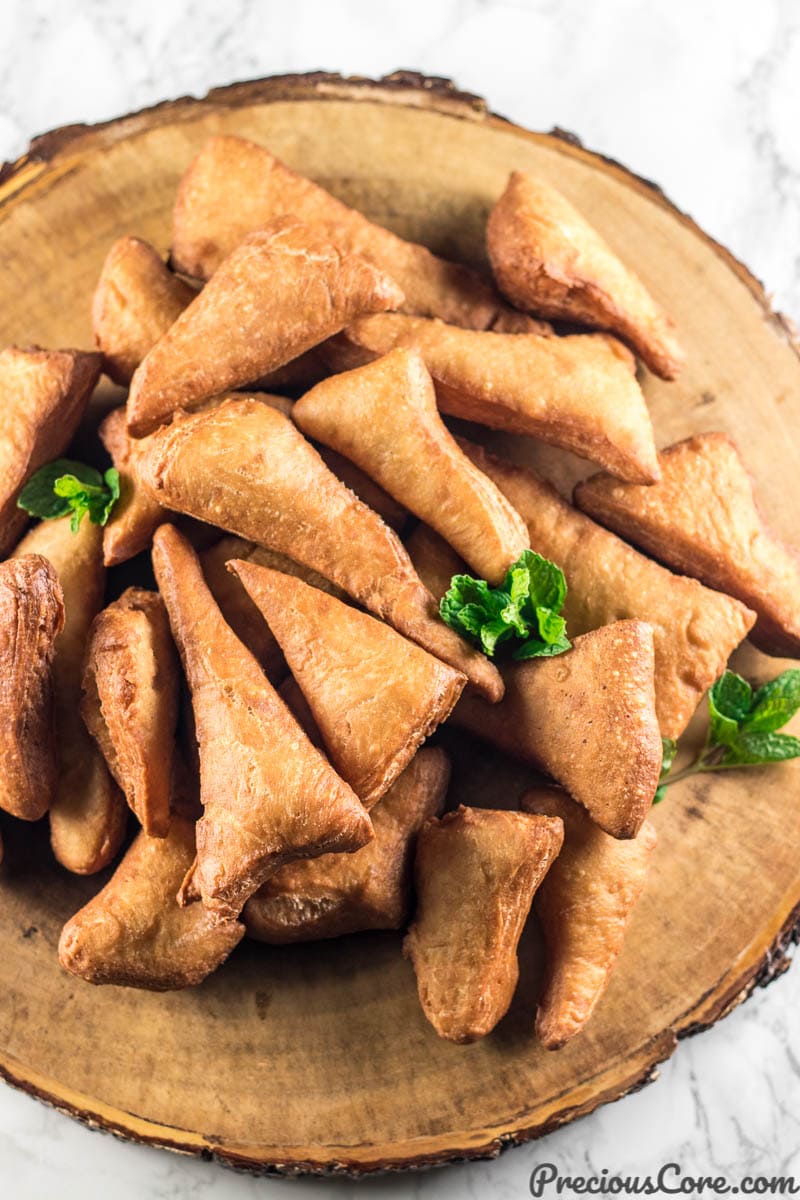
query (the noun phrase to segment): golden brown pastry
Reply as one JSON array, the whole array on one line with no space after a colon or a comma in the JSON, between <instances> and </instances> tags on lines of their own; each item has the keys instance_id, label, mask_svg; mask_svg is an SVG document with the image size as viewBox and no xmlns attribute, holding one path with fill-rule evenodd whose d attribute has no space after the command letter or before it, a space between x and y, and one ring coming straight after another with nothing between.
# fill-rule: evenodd
<instances>
[{"instance_id":1,"label":"golden brown pastry","mask_svg":"<svg viewBox=\"0 0 800 1200\"><path fill-rule=\"evenodd\" d=\"M37 524L14 550L14 558L33 553L46 557L57 573L64 594L64 628L57 638L53 669L56 739L60 761L59 777L49 814L52 849L59 864L77 874L93 874L109 864L121 845L127 822L127 806L80 714L82 667L90 626L103 602L105 575L102 558L102 529L84 517L76 534L70 532L70 516Z\"/></svg>"},{"instance_id":2,"label":"golden brown pastry","mask_svg":"<svg viewBox=\"0 0 800 1200\"><path fill-rule=\"evenodd\" d=\"M487 225L487 243L494 274L500 289L517 307L548 318L562 318L598 329L610 330L628 342L650 369L666 380L676 378L685 360L675 334L674 323L660 309L636 275L627 268L588 222L558 190L522 171L511 173L506 189L490 213Z\"/></svg>"},{"instance_id":3,"label":"golden brown pastry","mask_svg":"<svg viewBox=\"0 0 800 1200\"><path fill-rule=\"evenodd\" d=\"M470 1043L489 1033L508 1010L518 979L517 945L536 891L560 849L564 832L561 820L515 812L462 807L438 820L428 820L418 835L415 868L418 911L404 943L404 954L413 961L422 1010L440 1037L459 1043Z\"/></svg>"},{"instance_id":4,"label":"golden brown pastry","mask_svg":"<svg viewBox=\"0 0 800 1200\"><path fill-rule=\"evenodd\" d=\"M328 338L359 315L395 308L403 296L392 280L358 256L344 254L316 230L287 217L249 235L222 264L208 284L150 351L133 376L128 402L128 429L136 437L150 432L177 410L196 407L202 400L251 383Z\"/></svg>"},{"instance_id":5,"label":"golden brown pastry","mask_svg":"<svg viewBox=\"0 0 800 1200\"><path fill-rule=\"evenodd\" d=\"M354 794L310 742L270 685L256 661L227 626L204 581L196 553L172 525L162 525L154 537L153 564L192 695L200 760L203 815L197 827L197 859L191 883L215 921L237 917L245 902L271 874L287 861L326 853L354 851L372 839L370 819Z\"/></svg>"},{"instance_id":6,"label":"golden brown pastry","mask_svg":"<svg viewBox=\"0 0 800 1200\"><path fill-rule=\"evenodd\" d=\"M463 561L440 535L420 521L405 542L406 548L419 577L437 601L440 601L449 588L454 575L467 573L466 565Z\"/></svg>"},{"instance_id":7,"label":"golden brown pastry","mask_svg":"<svg viewBox=\"0 0 800 1200\"><path fill-rule=\"evenodd\" d=\"M125 236L114 242L105 260L93 299L92 320L95 343L102 354L104 371L117 383L127 386L141 361L196 295L195 290L171 273L150 243L132 236Z\"/></svg>"},{"instance_id":8,"label":"golden brown pastry","mask_svg":"<svg viewBox=\"0 0 800 1200\"><path fill-rule=\"evenodd\" d=\"M317 446L322 459L336 477L340 479L355 495L378 514L386 524L396 531L401 531L408 517L407 509L390 495L354 463L328 446Z\"/></svg>"},{"instance_id":9,"label":"golden brown pastry","mask_svg":"<svg viewBox=\"0 0 800 1200\"><path fill-rule=\"evenodd\" d=\"M649 414L636 376L634 358L621 342L605 334L554 337L465 330L433 320L393 313L358 319L324 349L336 370L352 368L396 348L416 349L421 354L435 382L438 407L443 413L514 433L529 434L595 462L622 478L648 484L658 479L658 464Z\"/></svg>"},{"instance_id":10,"label":"golden brown pastry","mask_svg":"<svg viewBox=\"0 0 800 1200\"><path fill-rule=\"evenodd\" d=\"M243 936L244 926L235 920L216 923L200 904L182 908L175 897L182 880L191 865L195 849L195 826L183 816L174 815L166 838L154 838L140 832L104 888L65 924L59 943L59 961L64 969L91 983L136 987L159 992L197 985L222 964Z\"/></svg>"},{"instance_id":11,"label":"golden brown pastry","mask_svg":"<svg viewBox=\"0 0 800 1200\"><path fill-rule=\"evenodd\" d=\"M129 384L136 368L197 294L197 290L172 273L149 243L127 235L114 243L105 261L94 297L92 314L95 342L102 353L104 369L111 378L122 385ZM319 350L314 348L260 380L259 385L309 388L326 374L325 360Z\"/></svg>"},{"instance_id":12,"label":"golden brown pastry","mask_svg":"<svg viewBox=\"0 0 800 1200\"><path fill-rule=\"evenodd\" d=\"M510 567L529 546L526 525L497 488L463 453L438 415L433 382L418 351L398 349L366 366L326 379L296 402L292 419L306 435L333 447L360 467L408 509L440 532L479 576L497 585Z\"/></svg>"},{"instance_id":13,"label":"golden brown pastry","mask_svg":"<svg viewBox=\"0 0 800 1200\"><path fill-rule=\"evenodd\" d=\"M314 587L343 598L346 593L316 572L279 553L229 534L199 554L205 580L227 623L239 639L257 659L271 682L276 685L288 671L284 656L266 621L243 587L237 575L228 570L227 563L234 559L241 559L288 574L296 576Z\"/></svg>"},{"instance_id":14,"label":"golden brown pastry","mask_svg":"<svg viewBox=\"0 0 800 1200\"><path fill-rule=\"evenodd\" d=\"M608 836L569 798L555 789L540 788L524 793L519 804L525 812L562 819L564 826L564 846L536 895L535 908L543 928L547 950L546 980L536 1017L536 1035L548 1049L558 1049L585 1026L606 989L622 949L631 914L641 894L657 839L655 828L646 821L635 839L622 842Z\"/></svg>"},{"instance_id":15,"label":"golden brown pastry","mask_svg":"<svg viewBox=\"0 0 800 1200\"><path fill-rule=\"evenodd\" d=\"M294 577L236 559L229 564L269 624L306 699L333 765L368 810L381 798L434 729L450 715L467 681L461 674L381 622Z\"/></svg>"},{"instance_id":16,"label":"golden brown pastry","mask_svg":"<svg viewBox=\"0 0 800 1200\"><path fill-rule=\"evenodd\" d=\"M181 182L174 211L172 260L179 270L199 278L209 278L222 261L251 231L285 214L319 226L347 253L360 255L393 277L404 291L407 311L435 316L471 328L488 328L499 321L519 326L525 315L509 312L491 284L468 268L436 257L426 247L407 241L373 223L310 180L291 170L263 147L238 137L220 136L209 140L187 169Z\"/></svg>"},{"instance_id":17,"label":"golden brown pastry","mask_svg":"<svg viewBox=\"0 0 800 1200\"><path fill-rule=\"evenodd\" d=\"M800 558L769 531L758 507L752 481L733 441L723 433L706 433L686 439L661 452L662 482L649 489L624 484L599 474L576 487L574 503L604 525L672 568L740 600L758 615L750 639L768 655L800 657Z\"/></svg>"},{"instance_id":18,"label":"golden brown pastry","mask_svg":"<svg viewBox=\"0 0 800 1200\"><path fill-rule=\"evenodd\" d=\"M63 593L55 571L49 562L38 554L0 563L0 808L23 820L37 820L47 812L56 787L58 763L54 726L52 667L56 638L63 628L64 616Z\"/></svg>"},{"instance_id":19,"label":"golden brown pastry","mask_svg":"<svg viewBox=\"0 0 800 1200\"><path fill-rule=\"evenodd\" d=\"M450 774L450 763L443 749L423 748L415 756L371 812L375 836L370 844L352 854L331 854L287 864L274 874L246 904L243 915L248 935L263 942L280 944L330 938L370 929L396 929L402 927L408 913L414 838L424 822L441 811Z\"/></svg>"},{"instance_id":20,"label":"golden brown pastry","mask_svg":"<svg viewBox=\"0 0 800 1200\"><path fill-rule=\"evenodd\" d=\"M504 671L506 690L502 703L492 707L477 698L464 697L453 714L455 723L505 752L544 771L560 783L576 801L583 805L597 824L615 838L635 838L653 802L662 763L662 745L655 709L653 633L648 623L630 620L617 622L576 638L570 650L560 655L510 664Z\"/></svg>"},{"instance_id":21,"label":"golden brown pastry","mask_svg":"<svg viewBox=\"0 0 800 1200\"><path fill-rule=\"evenodd\" d=\"M0 409L3 415L3 436L0 440L0 559L7 555L22 532L29 518L16 504L24 484L39 468L62 455L70 443L100 374L100 355L71 350L55 351L11 347L0 352Z\"/></svg>"},{"instance_id":22,"label":"golden brown pastry","mask_svg":"<svg viewBox=\"0 0 800 1200\"><path fill-rule=\"evenodd\" d=\"M730 654L749 632L756 615L736 600L706 588L696 581L672 574L573 508L555 490L532 471L496 458L477 446L461 443L479 467L492 477L527 522L532 548L561 566L569 588L563 612L571 637L619 620L637 617L653 625L655 651L656 709L663 736L679 738L705 692L723 672Z\"/></svg>"},{"instance_id":23,"label":"golden brown pastry","mask_svg":"<svg viewBox=\"0 0 800 1200\"><path fill-rule=\"evenodd\" d=\"M109 567L121 564L150 546L155 529L164 521L170 519L171 514L153 499L142 486L138 474L138 463L146 440L130 437L127 428L127 412L124 406L110 412L99 427L99 435L120 477L120 496L104 528L103 543L105 565ZM204 410L214 408L231 396L241 399L246 397L271 406L288 415L293 403L285 397L268 393L226 393L201 403L198 408Z\"/></svg>"},{"instance_id":24,"label":"golden brown pastry","mask_svg":"<svg viewBox=\"0 0 800 1200\"><path fill-rule=\"evenodd\" d=\"M352 597L433 654L463 672L482 693L494 700L502 694L502 682L496 668L441 621L436 603L419 580L398 537L335 477L289 419L266 405L246 400L226 402L212 412L180 417L148 438L139 465L141 478L154 497L165 506L191 515L290 556L345 589Z\"/></svg>"},{"instance_id":25,"label":"golden brown pastry","mask_svg":"<svg viewBox=\"0 0 800 1200\"><path fill-rule=\"evenodd\" d=\"M148 495L138 482L137 460L144 442L130 437L127 431L127 416L125 406L110 411L99 427L99 435L120 476L120 496L103 530L103 546L104 562L107 567L119 565L147 548L158 525L169 518L169 513Z\"/></svg>"},{"instance_id":26,"label":"golden brown pastry","mask_svg":"<svg viewBox=\"0 0 800 1200\"><path fill-rule=\"evenodd\" d=\"M179 667L163 602L156 592L131 587L97 615L91 627L84 661L82 711L85 723L98 744L113 775L145 832L152 837L164 837L169 829L172 762L179 703Z\"/></svg>"}]
</instances>

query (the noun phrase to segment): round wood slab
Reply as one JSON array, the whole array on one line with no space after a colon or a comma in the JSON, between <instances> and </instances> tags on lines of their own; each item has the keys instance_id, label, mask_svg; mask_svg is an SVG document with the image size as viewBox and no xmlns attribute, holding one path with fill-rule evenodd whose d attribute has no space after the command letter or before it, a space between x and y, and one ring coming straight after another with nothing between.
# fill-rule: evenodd
<instances>
[{"instance_id":1,"label":"round wood slab","mask_svg":"<svg viewBox=\"0 0 800 1200\"><path fill-rule=\"evenodd\" d=\"M0 1074L76 1117L131 1138L258 1169L358 1173L487 1156L579 1116L647 1081L683 1035L708 1026L785 965L784 951L800 914L800 780L795 763L680 784L654 812L660 840L655 865L611 986L586 1032L558 1053L543 1052L532 1036L541 954L533 923L522 941L520 986L508 1016L484 1042L462 1048L439 1040L420 1014L412 968L401 956L399 935L368 935L302 948L243 946L200 988L168 995L90 986L62 972L55 957L60 925L102 882L71 877L52 864L45 829L3 820L6 860L0 872ZM90 346L89 303L104 255L115 236L133 232L168 250L172 201L180 174L210 133L231 132L254 138L376 220L449 256L482 263L484 218L512 168L530 169L564 190L632 264L677 322L689 363L678 383L645 382L660 446L699 430L723 429L736 437L756 477L765 510L779 531L794 536L800 462L800 363L785 322L772 313L758 281L648 184L562 135L531 134L487 113L483 101L457 93L443 81L398 74L380 83L319 75L265 80L226 88L201 101L183 100L95 128L75 127L44 136L0 177L0 343ZM456 761L451 798L489 806L515 802L527 774L447 733ZM584 463L519 438L513 453L537 461L564 487L588 469ZM737 664L752 675L775 674L783 665L746 649Z\"/></svg>"}]
</instances>

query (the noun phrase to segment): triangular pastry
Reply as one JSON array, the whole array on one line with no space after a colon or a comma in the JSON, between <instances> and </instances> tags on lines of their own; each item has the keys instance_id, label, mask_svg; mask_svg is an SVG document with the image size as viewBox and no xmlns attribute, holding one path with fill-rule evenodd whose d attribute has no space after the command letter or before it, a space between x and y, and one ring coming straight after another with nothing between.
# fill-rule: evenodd
<instances>
[{"instance_id":1,"label":"triangular pastry","mask_svg":"<svg viewBox=\"0 0 800 1200\"><path fill-rule=\"evenodd\" d=\"M510 567L528 546L527 527L493 482L475 467L448 431L437 411L433 382L418 351L398 349L365 366L324 380L294 404L292 417L305 434L344 454L406 507L445 537L477 575L497 585Z\"/></svg>"},{"instance_id":2,"label":"triangular pastry","mask_svg":"<svg viewBox=\"0 0 800 1200\"><path fill-rule=\"evenodd\" d=\"M250 400L228 401L212 411L181 417L149 437L139 463L140 476L153 497L164 506L191 515L285 554L334 582L379 617L464 674L487 698L496 699L502 694L502 681L494 665L440 620L437 604L421 583L397 535L332 474L292 422L273 408Z\"/></svg>"},{"instance_id":3,"label":"triangular pastry","mask_svg":"<svg viewBox=\"0 0 800 1200\"><path fill-rule=\"evenodd\" d=\"M627 341L651 370L666 380L675 378L683 365L683 354L675 334L674 323L661 311L637 276L626 267L591 225L558 190L522 171L512 172L505 191L492 209L487 224L487 243L494 274L501 290L517 307L544 317L561 319L611 331Z\"/></svg>"},{"instance_id":4,"label":"triangular pastry","mask_svg":"<svg viewBox=\"0 0 800 1200\"><path fill-rule=\"evenodd\" d=\"M413 963L423 1012L440 1037L459 1043L470 1043L489 1033L507 1012L518 981L517 945L536 891L560 850L563 834L561 820L515 812L462 807L438 820L429 820L418 834L415 867L417 906L414 921L404 942L404 953Z\"/></svg>"},{"instance_id":5,"label":"triangular pastry","mask_svg":"<svg viewBox=\"0 0 800 1200\"><path fill-rule=\"evenodd\" d=\"M368 810L379 800L410 761L423 741L449 716L464 688L465 677L385 624L294 577L236 559L229 564L271 628L306 699L333 765Z\"/></svg>"},{"instance_id":6,"label":"triangular pastry","mask_svg":"<svg viewBox=\"0 0 800 1200\"><path fill-rule=\"evenodd\" d=\"M178 410L196 407L202 400L252 383L333 335L359 315L383 311L398 305L403 296L392 280L360 257L343 253L316 230L288 217L249 235L223 262L210 281L148 353L134 374L128 400L128 428L135 437L146 435Z\"/></svg>"},{"instance_id":7,"label":"triangular pastry","mask_svg":"<svg viewBox=\"0 0 800 1200\"><path fill-rule=\"evenodd\" d=\"M257 662L227 626L204 581L197 556L185 538L171 525L164 525L155 533L152 562L191 691L200 761L202 817L197 826L197 860L190 883L216 921L237 917L247 899L286 861L325 853L354 851L372 839L371 822L356 796L309 741L264 675Z\"/></svg>"}]
</instances>

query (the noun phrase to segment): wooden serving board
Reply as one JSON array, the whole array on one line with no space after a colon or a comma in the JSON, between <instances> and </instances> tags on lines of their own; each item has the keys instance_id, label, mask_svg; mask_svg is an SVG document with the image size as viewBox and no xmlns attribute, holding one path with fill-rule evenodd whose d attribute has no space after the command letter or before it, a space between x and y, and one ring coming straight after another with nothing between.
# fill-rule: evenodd
<instances>
[{"instance_id":1,"label":"wooden serving board","mask_svg":"<svg viewBox=\"0 0 800 1200\"><path fill-rule=\"evenodd\" d=\"M0 872L0 1073L11 1083L81 1119L141 1141L270 1171L365 1172L493 1155L504 1145L535 1137L643 1084L683 1036L710 1025L785 966L784 950L800 918L800 776L794 763L678 785L654 814L660 838L655 865L612 985L586 1032L558 1053L545 1053L533 1039L533 1017L542 956L533 924L522 941L520 985L509 1015L484 1042L463 1048L439 1041L420 1013L412 970L395 935L365 935L309 947L273 949L245 943L202 988L166 995L88 986L60 971L55 950L62 923L103 881L70 877L49 858L46 829L2 821L7 858ZM484 103L439 81L399 74L379 83L318 75L264 80L215 91L204 101L182 100L93 129L77 127L47 135L0 175L0 343L90 346L89 303L102 260L113 238L131 231L168 250L172 199L181 172L209 134L224 131L252 137L382 223L447 255L482 264L484 219L512 167L531 170L557 185L584 210L676 318L689 363L678 384L644 381L661 446L696 430L723 429L736 436L757 479L765 511L782 534L796 536L800 446L800 363L786 323L771 311L758 281L650 185L561 135L531 134L487 113ZM448 733L456 764L452 798L489 806L513 803L528 775ZM587 466L528 440L494 438L568 486ZM783 665L746 649L738 664L753 675L775 674Z\"/></svg>"}]
</instances>

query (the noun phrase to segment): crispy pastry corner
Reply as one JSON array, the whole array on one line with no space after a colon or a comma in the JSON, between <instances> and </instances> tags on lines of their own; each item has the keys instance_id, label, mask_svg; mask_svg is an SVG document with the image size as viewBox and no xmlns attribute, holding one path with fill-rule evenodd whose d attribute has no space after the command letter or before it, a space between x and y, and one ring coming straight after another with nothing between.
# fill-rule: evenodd
<instances>
[{"instance_id":1,"label":"crispy pastry corner","mask_svg":"<svg viewBox=\"0 0 800 1200\"><path fill-rule=\"evenodd\" d=\"M59 943L59 961L64 969L93 984L111 984L164 992L196 985L223 963L244 934L244 925L234 920L215 922L201 905L180 907L175 897L181 882L192 862L195 848L195 825L184 817L174 814L167 837L153 838L141 831L103 889L65 924Z\"/></svg>"},{"instance_id":2,"label":"crispy pastry corner","mask_svg":"<svg viewBox=\"0 0 800 1200\"><path fill-rule=\"evenodd\" d=\"M490 213L487 225L487 245L495 277L502 292L521 309L550 318L560 318L613 332L628 342L651 370L664 379L675 379L683 365L684 357L671 319L662 312L636 275L627 269L597 232L557 189L521 171L511 173L506 189Z\"/></svg>"}]
</instances>

